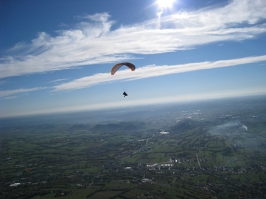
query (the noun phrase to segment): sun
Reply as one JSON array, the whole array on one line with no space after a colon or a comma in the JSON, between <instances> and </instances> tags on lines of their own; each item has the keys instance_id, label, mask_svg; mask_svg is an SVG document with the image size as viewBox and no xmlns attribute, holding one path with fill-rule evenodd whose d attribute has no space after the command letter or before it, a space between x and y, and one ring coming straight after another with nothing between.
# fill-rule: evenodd
<instances>
[{"instance_id":1,"label":"sun","mask_svg":"<svg viewBox=\"0 0 266 199\"><path fill-rule=\"evenodd\" d=\"M157 0L156 2L159 8L171 8L175 0Z\"/></svg>"}]
</instances>

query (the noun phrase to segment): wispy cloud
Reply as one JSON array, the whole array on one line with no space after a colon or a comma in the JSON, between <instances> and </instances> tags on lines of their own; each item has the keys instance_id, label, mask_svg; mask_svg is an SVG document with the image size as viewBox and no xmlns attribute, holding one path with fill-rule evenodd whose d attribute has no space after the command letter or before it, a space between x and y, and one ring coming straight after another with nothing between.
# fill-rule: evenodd
<instances>
[{"instance_id":1,"label":"wispy cloud","mask_svg":"<svg viewBox=\"0 0 266 199\"><path fill-rule=\"evenodd\" d=\"M60 83L60 82L68 80L68 78L63 78L65 79L58 79L51 81L50 81L46 83L51 83L56 84Z\"/></svg>"},{"instance_id":2,"label":"wispy cloud","mask_svg":"<svg viewBox=\"0 0 266 199\"><path fill-rule=\"evenodd\" d=\"M61 84L54 86L54 91L62 91L80 89L92 86L99 84L111 82L115 81L128 80L132 80L141 79L160 76L172 74L188 72L200 70L211 69L217 68L234 66L238 65L254 63L266 61L266 55L262 55L264 56L249 57L227 60L223 60L212 62L204 62L194 63L175 65L166 65L158 66L154 65L146 66L138 68L133 72L126 70L117 71L115 75L110 75L110 73L102 73L96 74L92 76L83 77L70 82Z\"/></svg>"},{"instance_id":3,"label":"wispy cloud","mask_svg":"<svg viewBox=\"0 0 266 199\"><path fill-rule=\"evenodd\" d=\"M24 88L12 90L6 90L0 91L0 98L11 99L18 97L15 95L21 94L25 94L35 91L46 89L45 87L37 87L35 88L26 88L26 89Z\"/></svg>"},{"instance_id":4,"label":"wispy cloud","mask_svg":"<svg viewBox=\"0 0 266 199\"><path fill-rule=\"evenodd\" d=\"M114 62L134 58L140 54L153 54L171 52L190 48L214 42L219 42L233 40L243 40L252 38L266 32L266 0L234 0L224 7L218 8L208 8L196 11L185 12L181 11L172 15L164 16L162 15L160 19L160 28L158 28L158 20L157 18L128 26L122 26L117 29L112 29L113 22L107 13L101 13L81 17L82 22L78 23L75 27L68 30L63 30L57 31L58 36L52 36L44 32L39 33L38 37L32 40L30 44L20 43L14 46L12 50L15 56L7 55L0 58L0 78L67 69L73 67Z\"/></svg>"}]
</instances>

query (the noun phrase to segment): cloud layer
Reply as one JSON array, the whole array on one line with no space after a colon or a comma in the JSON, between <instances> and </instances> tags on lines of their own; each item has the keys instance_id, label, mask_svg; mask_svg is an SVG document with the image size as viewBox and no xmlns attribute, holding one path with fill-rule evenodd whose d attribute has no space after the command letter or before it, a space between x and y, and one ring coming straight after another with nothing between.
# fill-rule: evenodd
<instances>
[{"instance_id":1,"label":"cloud layer","mask_svg":"<svg viewBox=\"0 0 266 199\"><path fill-rule=\"evenodd\" d=\"M45 87L37 87L33 88L24 88L13 90L8 90L0 91L0 98L5 98L9 99L12 98L16 98L16 95L21 94L26 94L30 92L46 89Z\"/></svg>"},{"instance_id":2,"label":"cloud layer","mask_svg":"<svg viewBox=\"0 0 266 199\"><path fill-rule=\"evenodd\" d=\"M59 79L54 81L48 82L56 85L49 87L22 88L21 89L0 91L0 98L4 98L9 99L15 98L19 94L21 95L40 90L46 89L50 89L54 92L75 90L89 87L105 83L109 83L117 81L127 81L148 78L167 75L188 72L200 70L212 69L224 67L229 67L246 64L262 62L266 62L266 55L261 56L248 57L236 59L215 61L213 62L202 62L185 64L175 65L163 65L161 66L151 65L138 68L132 73L129 69L117 71L115 75L110 75L110 73L100 73L90 76L88 76L64 83L68 79ZM254 93L248 90L247 96L248 93L259 94L265 93L266 89L261 91L257 91Z\"/></svg>"},{"instance_id":3,"label":"cloud layer","mask_svg":"<svg viewBox=\"0 0 266 199\"><path fill-rule=\"evenodd\" d=\"M20 43L16 45L9 51L16 55L8 55L0 57L0 78L59 70L67 69L73 67L114 62L133 58L140 54L152 54L172 52L214 42L249 39L266 32L266 0L234 0L224 7L218 8L209 8L196 11L186 12L179 12L172 15L165 16L161 16L160 21L160 28L158 28L158 19L156 18L144 22L140 24L133 24L129 26L122 26L113 30L112 26L115 22L110 19L110 15L106 13L101 13L85 16L81 18L82 22L76 24L74 28L67 30L63 30L57 31L57 36L52 36L44 32L39 33L38 37L32 40L30 44ZM101 78L99 74L93 78ZM80 80L76 80L78 85ZM85 80L90 82L90 79ZM57 87L56 90L61 90Z\"/></svg>"},{"instance_id":4,"label":"cloud layer","mask_svg":"<svg viewBox=\"0 0 266 199\"><path fill-rule=\"evenodd\" d=\"M262 62L266 62L266 55L261 56L248 57L236 59L215 61L213 62L202 62L185 64L175 65L161 65L163 66L150 65L138 68L133 72L128 69L117 71L115 75L110 75L110 73L100 73L90 76L83 77L75 80L64 83L68 79L60 79L53 81L47 82L55 84L53 85L55 86L47 87L23 88L14 90L10 90L0 91L0 98L11 99L16 98L18 94L20 95L28 93L45 89L52 89L53 92L66 91L81 89L105 83L109 83L117 81L129 81L134 80L154 77L167 75L187 72L225 67L230 67L239 65L255 63ZM261 91L257 91L253 94L260 94L265 93L266 89ZM253 92L249 91L247 94Z\"/></svg>"},{"instance_id":5,"label":"cloud layer","mask_svg":"<svg viewBox=\"0 0 266 199\"><path fill-rule=\"evenodd\" d=\"M54 86L54 91L61 91L81 89L87 87L93 86L98 84L124 80L134 80L147 78L167 75L194 71L201 70L210 69L240 65L261 62L266 62L266 55L262 55L264 56L249 57L227 60L223 60L212 62L204 62L194 63L175 65L167 65L159 66L153 65L137 68L133 73L129 70L125 70L117 71L115 75L110 75L110 73L101 73L77 79L73 81L61 84Z\"/></svg>"}]
</instances>

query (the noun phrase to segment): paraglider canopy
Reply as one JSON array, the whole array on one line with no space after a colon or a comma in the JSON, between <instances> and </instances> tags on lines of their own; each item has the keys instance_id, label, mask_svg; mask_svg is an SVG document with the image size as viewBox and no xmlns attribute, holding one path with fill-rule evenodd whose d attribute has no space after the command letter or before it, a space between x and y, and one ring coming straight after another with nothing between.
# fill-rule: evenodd
<instances>
[{"instance_id":1,"label":"paraglider canopy","mask_svg":"<svg viewBox=\"0 0 266 199\"><path fill-rule=\"evenodd\" d=\"M111 71L111 75L114 75L118 69L124 65L130 68L132 72L133 71L135 70L135 65L129 62L122 62L124 63L119 63L113 66L112 70Z\"/></svg>"}]
</instances>

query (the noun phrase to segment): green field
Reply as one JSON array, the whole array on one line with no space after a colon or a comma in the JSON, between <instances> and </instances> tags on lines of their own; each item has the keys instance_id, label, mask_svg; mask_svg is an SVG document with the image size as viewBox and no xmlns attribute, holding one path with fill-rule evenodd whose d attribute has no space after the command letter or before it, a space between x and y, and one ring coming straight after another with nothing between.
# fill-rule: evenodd
<instances>
[{"instance_id":1,"label":"green field","mask_svg":"<svg viewBox=\"0 0 266 199\"><path fill-rule=\"evenodd\" d=\"M72 126L58 125L51 127L48 131L46 126L33 126L15 127L2 129L1 146L1 189L0 199L24 199L28 198L37 199L46 199L59 197L80 199L87 198L117 199L142 198L214 198L237 198L251 195L261 199L266 193L266 151L265 122L257 123L249 122L249 131L245 131L242 127L220 119L214 121L185 119L168 128L169 134L163 135L151 125L140 126L136 128L140 124L130 123L138 130L131 130L125 127L126 123L116 124L117 130L76 129ZM9 186L15 183L21 183L17 186ZM227 124L230 128L224 128Z\"/></svg>"}]
</instances>

